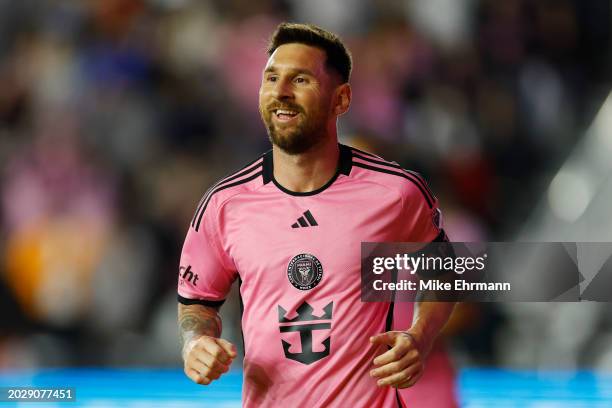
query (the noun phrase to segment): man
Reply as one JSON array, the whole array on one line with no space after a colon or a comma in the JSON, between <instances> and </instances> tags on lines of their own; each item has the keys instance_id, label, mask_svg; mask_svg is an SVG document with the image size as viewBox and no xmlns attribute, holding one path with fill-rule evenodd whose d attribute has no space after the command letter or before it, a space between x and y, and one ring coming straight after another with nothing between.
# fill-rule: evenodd
<instances>
[{"instance_id":1,"label":"man","mask_svg":"<svg viewBox=\"0 0 612 408\"><path fill-rule=\"evenodd\" d=\"M186 375L196 383L207 385L227 372L237 352L233 345L221 338L221 322L217 312L235 279L239 280L243 308L242 325L245 345L243 403L247 407L303 406L308 407L360 407L403 406L396 389L413 386L423 372L423 360L452 311L453 303L422 303L417 306L412 326L404 331L391 331L393 302L364 303L360 301L360 242L365 241L403 241L428 242L446 238L437 221L437 202L420 176L370 154L338 144L336 121L349 107L352 95L350 86L351 56L337 36L314 26L283 23L272 36L259 95L259 109L273 148L248 166L213 185L200 202L185 240L179 275L179 318Z\"/></svg>"}]
</instances>

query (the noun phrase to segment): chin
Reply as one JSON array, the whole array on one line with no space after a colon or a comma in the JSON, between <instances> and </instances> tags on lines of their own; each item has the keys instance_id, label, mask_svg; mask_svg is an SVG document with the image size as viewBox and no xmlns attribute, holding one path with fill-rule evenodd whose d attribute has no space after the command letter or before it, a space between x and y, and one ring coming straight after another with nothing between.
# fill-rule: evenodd
<instances>
[{"instance_id":1,"label":"chin","mask_svg":"<svg viewBox=\"0 0 612 408\"><path fill-rule=\"evenodd\" d=\"M284 136L277 136L270 136L270 141L276 146L282 150L286 153L291 155L300 154L305 152L311 148L315 144L308 140L304 140L301 136L292 135Z\"/></svg>"}]
</instances>

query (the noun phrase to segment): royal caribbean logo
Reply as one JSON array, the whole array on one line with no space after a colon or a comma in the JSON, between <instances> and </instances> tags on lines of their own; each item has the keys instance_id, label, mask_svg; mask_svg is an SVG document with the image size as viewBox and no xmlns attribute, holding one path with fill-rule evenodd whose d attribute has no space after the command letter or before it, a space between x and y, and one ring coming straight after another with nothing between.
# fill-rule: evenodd
<instances>
[{"instance_id":1,"label":"royal caribbean logo","mask_svg":"<svg viewBox=\"0 0 612 408\"><path fill-rule=\"evenodd\" d=\"M296 310L297 316L291 319L287 318L287 312L282 306L278 305L278 312L279 328L281 333L296 332L300 332L300 344L301 352L294 353L289 351L292 344L282 339L282 345L286 358L293 360L306 365L309 365L330 355L331 335L321 342L324 348L322 351L313 351L313 332L321 330L331 331L331 320L333 316L333 302L328 303L323 309L323 314L319 316L313 314L313 307L305 301Z\"/></svg>"},{"instance_id":2,"label":"royal caribbean logo","mask_svg":"<svg viewBox=\"0 0 612 408\"><path fill-rule=\"evenodd\" d=\"M297 289L305 291L310 290L317 286L321 280L323 275L323 269L320 261L314 256L310 254L299 254L290 261L287 270L287 275L290 282Z\"/></svg>"}]
</instances>

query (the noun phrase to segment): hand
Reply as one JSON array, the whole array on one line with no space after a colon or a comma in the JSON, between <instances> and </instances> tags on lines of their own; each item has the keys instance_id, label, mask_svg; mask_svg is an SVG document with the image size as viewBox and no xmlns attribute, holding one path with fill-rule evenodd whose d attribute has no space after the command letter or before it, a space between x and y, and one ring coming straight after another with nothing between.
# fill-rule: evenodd
<instances>
[{"instance_id":1,"label":"hand","mask_svg":"<svg viewBox=\"0 0 612 408\"><path fill-rule=\"evenodd\" d=\"M228 371L233 360L237 355L235 346L231 343L223 339L207 336L200 336L189 341L185 346L183 350L184 368L185 374L193 381L198 384L204 385L208 385L215 380Z\"/></svg>"},{"instance_id":2,"label":"hand","mask_svg":"<svg viewBox=\"0 0 612 408\"><path fill-rule=\"evenodd\" d=\"M396 331L390 331L369 338L372 344L391 346L391 349L375 358L373 362L376 368L370 371L370 375L374 378L378 379L377 386L392 386L396 388L405 388L413 386L423 374L424 366L424 354L417 343L416 336L408 332Z\"/></svg>"}]
</instances>

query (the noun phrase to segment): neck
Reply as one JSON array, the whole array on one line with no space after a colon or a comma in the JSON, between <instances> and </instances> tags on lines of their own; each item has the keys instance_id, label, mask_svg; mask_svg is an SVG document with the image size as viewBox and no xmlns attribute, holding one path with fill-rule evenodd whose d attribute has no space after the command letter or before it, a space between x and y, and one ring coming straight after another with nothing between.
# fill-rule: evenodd
<instances>
[{"instance_id":1,"label":"neck","mask_svg":"<svg viewBox=\"0 0 612 408\"><path fill-rule=\"evenodd\" d=\"M334 175L337 169L339 157L339 150L337 138L327 138L322 142L303 153L295 155L288 154L274 145L272 150L274 167L273 170L275 181L287 189L294 192L310 192L318 189L324 186Z\"/></svg>"}]
</instances>

